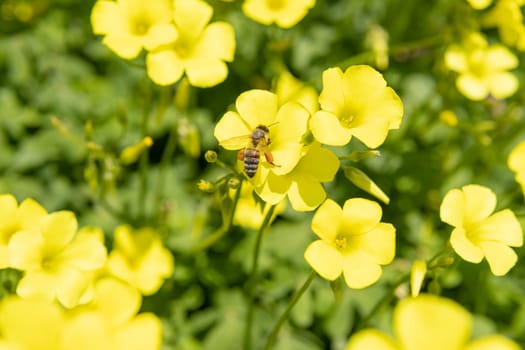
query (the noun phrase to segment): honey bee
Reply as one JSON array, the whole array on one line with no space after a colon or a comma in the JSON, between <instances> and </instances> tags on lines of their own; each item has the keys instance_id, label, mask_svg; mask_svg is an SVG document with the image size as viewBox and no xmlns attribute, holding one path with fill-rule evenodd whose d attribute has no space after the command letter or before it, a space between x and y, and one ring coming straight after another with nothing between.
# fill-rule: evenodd
<instances>
[{"instance_id":1,"label":"honey bee","mask_svg":"<svg viewBox=\"0 0 525 350\"><path fill-rule=\"evenodd\" d=\"M244 162L244 171L248 177L253 178L255 175L259 166L261 155L263 153L267 162L274 166L279 166L273 162L273 156L268 148L271 143L271 140L269 136L269 128L264 125L258 125L252 132L251 134L230 139L221 142L221 145L230 144L237 142L244 142L249 144L237 152L237 158Z\"/></svg>"}]
</instances>

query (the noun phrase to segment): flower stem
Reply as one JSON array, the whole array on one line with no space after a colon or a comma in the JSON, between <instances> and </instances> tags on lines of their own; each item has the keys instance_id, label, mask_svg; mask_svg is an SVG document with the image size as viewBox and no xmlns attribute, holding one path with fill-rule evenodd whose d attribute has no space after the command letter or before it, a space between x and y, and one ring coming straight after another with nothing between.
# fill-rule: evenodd
<instances>
[{"instance_id":1,"label":"flower stem","mask_svg":"<svg viewBox=\"0 0 525 350\"><path fill-rule=\"evenodd\" d=\"M312 271L309 276L300 289L296 291L289 303L287 307L274 326L270 335L267 340L264 350L269 350L272 346L275 341L281 327L284 323L289 317L292 309L302 296L309 287L316 275L316 271Z\"/></svg>"},{"instance_id":2,"label":"flower stem","mask_svg":"<svg viewBox=\"0 0 525 350\"><path fill-rule=\"evenodd\" d=\"M212 234L205 239L198 243L194 248L190 250L189 254L191 255L197 253L206 249L218 240L227 233L228 233L233 225L233 221L238 202L240 197L242 185L242 179L241 182L236 190L233 200L231 211L229 214L228 220L222 227L217 230Z\"/></svg>"},{"instance_id":3,"label":"flower stem","mask_svg":"<svg viewBox=\"0 0 525 350\"><path fill-rule=\"evenodd\" d=\"M253 322L255 302L255 288L257 280L258 268L258 262L260 253L260 249L262 240L262 236L265 230L269 225L275 209L275 205L272 205L266 214L257 234L256 239L252 261L252 267L247 287L247 300L248 304L246 317L244 339L244 345L243 349L247 350L251 349L252 328Z\"/></svg>"}]
</instances>

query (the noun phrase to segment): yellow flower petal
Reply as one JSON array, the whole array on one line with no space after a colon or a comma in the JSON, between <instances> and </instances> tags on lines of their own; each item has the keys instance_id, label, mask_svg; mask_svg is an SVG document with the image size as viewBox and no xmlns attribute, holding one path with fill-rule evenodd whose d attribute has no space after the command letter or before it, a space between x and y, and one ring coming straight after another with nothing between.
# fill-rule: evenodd
<instances>
[{"instance_id":1,"label":"yellow flower petal","mask_svg":"<svg viewBox=\"0 0 525 350\"><path fill-rule=\"evenodd\" d=\"M38 203L34 200L29 198L22 201L18 209L17 217L23 227L32 231L35 230L40 230L40 226L47 215L47 211Z\"/></svg>"},{"instance_id":2,"label":"yellow flower petal","mask_svg":"<svg viewBox=\"0 0 525 350\"><path fill-rule=\"evenodd\" d=\"M492 69L496 71L507 70L513 69L517 67L519 63L518 59L508 50L505 46L496 44L487 49L486 56L486 64Z\"/></svg>"},{"instance_id":3,"label":"yellow flower petal","mask_svg":"<svg viewBox=\"0 0 525 350\"><path fill-rule=\"evenodd\" d=\"M8 245L8 249L10 265L15 268L24 271L29 271L39 269L43 258L42 253L42 249L44 245L44 240L41 234L35 232L21 231L12 236Z\"/></svg>"},{"instance_id":4,"label":"yellow flower petal","mask_svg":"<svg viewBox=\"0 0 525 350\"><path fill-rule=\"evenodd\" d=\"M447 299L429 295L421 295L415 298L408 298L400 301L394 312L394 331L404 350L454 350L460 350L466 342L470 335L472 321L469 313L459 305L454 302Z\"/></svg>"},{"instance_id":5,"label":"yellow flower petal","mask_svg":"<svg viewBox=\"0 0 525 350\"><path fill-rule=\"evenodd\" d=\"M136 282L139 289L143 295L150 295L156 293L160 288L165 280L173 274L174 262L172 254L166 249L162 245L160 241L159 241L152 244L152 246L142 258L142 263L138 269L137 272Z\"/></svg>"},{"instance_id":6,"label":"yellow flower petal","mask_svg":"<svg viewBox=\"0 0 525 350\"><path fill-rule=\"evenodd\" d=\"M468 74L464 74L459 76L456 81L456 83L458 90L471 100L478 101L483 99L487 97L489 93L488 88L485 83L476 77Z\"/></svg>"},{"instance_id":7,"label":"yellow flower petal","mask_svg":"<svg viewBox=\"0 0 525 350\"><path fill-rule=\"evenodd\" d=\"M382 214L382 210L379 204L373 201L361 198L353 198L346 201L343 207L342 218L339 231L348 234L353 234L358 235L369 232L377 226L381 219Z\"/></svg>"},{"instance_id":8,"label":"yellow flower petal","mask_svg":"<svg viewBox=\"0 0 525 350\"><path fill-rule=\"evenodd\" d=\"M113 330L109 328L107 323L101 314L93 311L86 311L75 315L66 323L62 333L62 344L64 349L88 350L96 349L99 350L115 350L113 339Z\"/></svg>"},{"instance_id":9,"label":"yellow flower petal","mask_svg":"<svg viewBox=\"0 0 525 350\"><path fill-rule=\"evenodd\" d=\"M27 272L18 283L16 293L23 298L32 298L45 301L51 303L56 296L56 276L45 272L35 271Z\"/></svg>"},{"instance_id":10,"label":"yellow flower petal","mask_svg":"<svg viewBox=\"0 0 525 350\"><path fill-rule=\"evenodd\" d=\"M341 207L334 201L328 198L317 210L312 219L311 227L313 232L319 237L324 240L328 242L333 242L337 236L343 213Z\"/></svg>"},{"instance_id":11,"label":"yellow flower petal","mask_svg":"<svg viewBox=\"0 0 525 350\"><path fill-rule=\"evenodd\" d=\"M518 247L523 245L523 232L520 224L513 212L509 208L495 213L481 222L472 234L477 240L500 242L510 246Z\"/></svg>"},{"instance_id":12,"label":"yellow flower petal","mask_svg":"<svg viewBox=\"0 0 525 350\"><path fill-rule=\"evenodd\" d=\"M286 175L282 176L278 176L270 172L261 186L256 187L256 193L266 202L273 205L278 203L282 201L285 197L292 183L290 178Z\"/></svg>"},{"instance_id":13,"label":"yellow flower petal","mask_svg":"<svg viewBox=\"0 0 525 350\"><path fill-rule=\"evenodd\" d=\"M289 102L280 107L275 118L276 127L270 127L271 138L273 147L277 147L281 144L291 143L298 143L306 132L309 116L308 111L301 105L295 102Z\"/></svg>"},{"instance_id":14,"label":"yellow flower petal","mask_svg":"<svg viewBox=\"0 0 525 350\"><path fill-rule=\"evenodd\" d=\"M146 63L148 76L157 84L162 85L167 85L175 83L181 78L184 71L184 66L182 62L173 50L161 50L161 51L149 53L146 58Z\"/></svg>"},{"instance_id":15,"label":"yellow flower petal","mask_svg":"<svg viewBox=\"0 0 525 350\"><path fill-rule=\"evenodd\" d=\"M213 8L204 1L196 0L175 0L174 3L173 19L178 29L184 31L186 35L192 36L195 40L198 34L199 36L212 17L213 12Z\"/></svg>"},{"instance_id":16,"label":"yellow flower petal","mask_svg":"<svg viewBox=\"0 0 525 350\"><path fill-rule=\"evenodd\" d=\"M350 140L352 136L352 130L342 126L337 116L329 112L323 110L319 110L310 118L309 126L315 139L324 144L338 146L346 145Z\"/></svg>"},{"instance_id":17,"label":"yellow flower petal","mask_svg":"<svg viewBox=\"0 0 525 350\"><path fill-rule=\"evenodd\" d=\"M525 141L521 141L517 146L515 146L509 155L507 163L509 168L513 171L516 172L525 171Z\"/></svg>"},{"instance_id":18,"label":"yellow flower petal","mask_svg":"<svg viewBox=\"0 0 525 350\"><path fill-rule=\"evenodd\" d=\"M514 74L507 72L499 72L501 73L495 74L488 79L488 87L490 92L495 98L502 99L509 97L517 91L519 84L518 78Z\"/></svg>"},{"instance_id":19,"label":"yellow flower petal","mask_svg":"<svg viewBox=\"0 0 525 350\"><path fill-rule=\"evenodd\" d=\"M480 221L488 217L495 209L497 199L495 193L491 190L489 188L477 185L467 185L461 188L464 194L465 205L464 214L468 223L472 223Z\"/></svg>"},{"instance_id":20,"label":"yellow flower petal","mask_svg":"<svg viewBox=\"0 0 525 350\"><path fill-rule=\"evenodd\" d=\"M153 50L163 45L174 42L178 38L178 33L174 25L169 23L159 23L152 26L143 40L144 47L148 50Z\"/></svg>"},{"instance_id":21,"label":"yellow flower petal","mask_svg":"<svg viewBox=\"0 0 525 350\"><path fill-rule=\"evenodd\" d=\"M386 223L379 223L375 228L360 237L359 244L359 249L364 252L372 258L374 262L383 265L391 263L395 255L395 229L393 225Z\"/></svg>"},{"instance_id":22,"label":"yellow flower petal","mask_svg":"<svg viewBox=\"0 0 525 350\"><path fill-rule=\"evenodd\" d=\"M366 329L355 334L351 337L345 349L346 350L400 350L394 342L390 338L378 331L373 329Z\"/></svg>"},{"instance_id":23,"label":"yellow flower petal","mask_svg":"<svg viewBox=\"0 0 525 350\"><path fill-rule=\"evenodd\" d=\"M11 349L16 350L24 349L39 350L55 350L60 347L58 343L64 324L64 315L56 305L41 301L21 299L15 296L9 296L4 299L0 305L0 328L2 332L2 338L12 344L17 344ZM10 349L2 347L2 349Z\"/></svg>"},{"instance_id":24,"label":"yellow flower petal","mask_svg":"<svg viewBox=\"0 0 525 350\"><path fill-rule=\"evenodd\" d=\"M70 266L73 266L78 269L86 271L91 271L102 267L106 261L107 252L105 247L96 235L78 235L70 244L69 243L56 259L59 258Z\"/></svg>"},{"instance_id":25,"label":"yellow flower petal","mask_svg":"<svg viewBox=\"0 0 525 350\"><path fill-rule=\"evenodd\" d=\"M490 336L485 336L477 339L469 343L463 350L521 350L521 347L517 344L509 339L503 336L499 335L488 335Z\"/></svg>"},{"instance_id":26,"label":"yellow flower petal","mask_svg":"<svg viewBox=\"0 0 525 350\"><path fill-rule=\"evenodd\" d=\"M304 176L293 182L287 194L293 208L297 211L310 211L315 209L320 204L321 204L326 197L326 193L323 186L319 182L317 179L309 176Z\"/></svg>"},{"instance_id":27,"label":"yellow flower petal","mask_svg":"<svg viewBox=\"0 0 525 350\"><path fill-rule=\"evenodd\" d=\"M214 136L222 147L228 150L237 150L245 147L250 143L249 136L253 131L241 117L237 112L227 111L216 125L214 131ZM243 138L243 136L247 136L247 138Z\"/></svg>"},{"instance_id":28,"label":"yellow flower petal","mask_svg":"<svg viewBox=\"0 0 525 350\"><path fill-rule=\"evenodd\" d=\"M142 49L142 41L140 37L131 35L121 35L107 34L102 41L102 42L119 56L126 59L132 59L138 56L138 55Z\"/></svg>"},{"instance_id":29,"label":"yellow flower petal","mask_svg":"<svg viewBox=\"0 0 525 350\"><path fill-rule=\"evenodd\" d=\"M292 0L286 2L286 6L279 11L276 17L275 22L279 27L284 28L290 28L292 27L305 17L311 7L315 4L315 0Z\"/></svg>"},{"instance_id":30,"label":"yellow flower petal","mask_svg":"<svg viewBox=\"0 0 525 350\"><path fill-rule=\"evenodd\" d=\"M222 60L230 62L233 61L236 45L233 27L228 22L214 22L206 27L195 49L195 55L199 57L205 57Z\"/></svg>"},{"instance_id":31,"label":"yellow flower petal","mask_svg":"<svg viewBox=\"0 0 525 350\"><path fill-rule=\"evenodd\" d=\"M44 239L45 250L45 254L52 254L61 251L66 245L72 241L77 232L78 225L77 220L73 212L67 211L59 211L49 214L45 219L41 228L42 235Z\"/></svg>"},{"instance_id":32,"label":"yellow flower petal","mask_svg":"<svg viewBox=\"0 0 525 350\"><path fill-rule=\"evenodd\" d=\"M245 92L239 95L236 101L236 107L239 114L248 124L250 126L250 130L254 130L259 125L263 125L268 126L275 121L278 109L278 103L276 95L268 91L253 89Z\"/></svg>"},{"instance_id":33,"label":"yellow flower petal","mask_svg":"<svg viewBox=\"0 0 525 350\"><path fill-rule=\"evenodd\" d=\"M161 322L154 314L148 313L144 313L135 317L115 334L116 345L114 350L153 350L161 348L162 334Z\"/></svg>"},{"instance_id":34,"label":"yellow flower petal","mask_svg":"<svg viewBox=\"0 0 525 350\"><path fill-rule=\"evenodd\" d=\"M378 103L377 98L383 94L383 91L386 87L386 82L381 73L380 73L368 65L355 65L346 69L343 75L343 82L342 86L346 105L350 102L353 107L357 110L369 105Z\"/></svg>"},{"instance_id":35,"label":"yellow flower petal","mask_svg":"<svg viewBox=\"0 0 525 350\"><path fill-rule=\"evenodd\" d=\"M204 88L214 86L224 81L228 74L228 67L224 62L218 59L209 59L199 58L185 61L185 68L188 79L191 85Z\"/></svg>"},{"instance_id":36,"label":"yellow flower petal","mask_svg":"<svg viewBox=\"0 0 525 350\"><path fill-rule=\"evenodd\" d=\"M484 255L482 249L476 245L475 245L468 239L464 230L460 228L457 228L453 230L450 238L450 242L453 248L459 256L460 256L465 260L474 263L478 263L482 260Z\"/></svg>"},{"instance_id":37,"label":"yellow flower petal","mask_svg":"<svg viewBox=\"0 0 525 350\"><path fill-rule=\"evenodd\" d=\"M305 259L316 272L322 277L328 280L334 280L341 275L343 267L343 258L340 252L336 248L322 240L318 240L311 243L307 248L304 255Z\"/></svg>"},{"instance_id":38,"label":"yellow flower petal","mask_svg":"<svg viewBox=\"0 0 525 350\"><path fill-rule=\"evenodd\" d=\"M343 93L343 73L340 68L336 67L335 68L331 68L324 70L322 76L323 84L323 88L319 98L320 105L323 110L335 115L339 115L344 110L345 102L345 97Z\"/></svg>"},{"instance_id":39,"label":"yellow flower petal","mask_svg":"<svg viewBox=\"0 0 525 350\"><path fill-rule=\"evenodd\" d=\"M496 242L484 241L479 244L489 264L492 273L497 276L501 276L506 274L516 263L518 259L517 254L513 250L513 249L502 243Z\"/></svg>"},{"instance_id":40,"label":"yellow flower petal","mask_svg":"<svg viewBox=\"0 0 525 350\"><path fill-rule=\"evenodd\" d=\"M72 268L66 268L62 267L59 271L54 271L55 275L55 285L49 287L53 287L56 291L56 297L60 304L67 308L72 308L78 305L81 298L91 282L91 276L85 272Z\"/></svg>"},{"instance_id":41,"label":"yellow flower petal","mask_svg":"<svg viewBox=\"0 0 525 350\"><path fill-rule=\"evenodd\" d=\"M467 58L465 54L461 49L461 48L455 45L451 45L445 53L445 64L447 68L453 71L460 72L465 72L468 68L468 62Z\"/></svg>"},{"instance_id":42,"label":"yellow flower petal","mask_svg":"<svg viewBox=\"0 0 525 350\"><path fill-rule=\"evenodd\" d=\"M365 288L376 282L380 277L382 273L381 267L366 255L359 251L344 255L343 259L343 273L346 283L350 288L357 289Z\"/></svg>"},{"instance_id":43,"label":"yellow flower petal","mask_svg":"<svg viewBox=\"0 0 525 350\"><path fill-rule=\"evenodd\" d=\"M91 13L91 21L94 34L106 34L111 32L116 33L126 33L125 19L123 17L116 1L108 1L100 0L95 3Z\"/></svg>"},{"instance_id":44,"label":"yellow flower petal","mask_svg":"<svg viewBox=\"0 0 525 350\"><path fill-rule=\"evenodd\" d=\"M465 214L464 213L465 201L464 196L462 191L458 189L453 189L448 191L442 201L440 208L440 217L442 221L450 225L457 227L461 227L463 224Z\"/></svg>"},{"instance_id":45,"label":"yellow flower petal","mask_svg":"<svg viewBox=\"0 0 525 350\"><path fill-rule=\"evenodd\" d=\"M290 173L295 167L300 159L302 149L302 145L297 142L293 143L280 143L275 146L275 149L272 145L271 153L274 159L274 163L278 166L272 166L271 168L272 172L276 175L284 175ZM264 159L264 154L260 156Z\"/></svg>"},{"instance_id":46,"label":"yellow flower petal","mask_svg":"<svg viewBox=\"0 0 525 350\"><path fill-rule=\"evenodd\" d=\"M369 148L376 148L383 144L387 136L390 125L390 121L388 119L380 118L372 118L372 116L364 116L360 126L353 127L350 129L351 133L362 142ZM399 124L397 121L395 123Z\"/></svg>"},{"instance_id":47,"label":"yellow flower petal","mask_svg":"<svg viewBox=\"0 0 525 350\"><path fill-rule=\"evenodd\" d=\"M17 201L15 197L11 195L0 195L0 234L5 234L9 235L15 232L11 231L18 229L16 221L16 215L18 207ZM6 239L9 237L5 237Z\"/></svg>"},{"instance_id":48,"label":"yellow flower petal","mask_svg":"<svg viewBox=\"0 0 525 350\"><path fill-rule=\"evenodd\" d=\"M314 177L319 182L328 182L333 180L339 168L340 164L338 157L333 154L330 150L320 147L320 143L314 142L310 147L307 153L300 161L294 171L304 174L308 174Z\"/></svg>"},{"instance_id":49,"label":"yellow flower petal","mask_svg":"<svg viewBox=\"0 0 525 350\"><path fill-rule=\"evenodd\" d=\"M139 310L141 305L141 296L137 289L126 283L114 278L106 277L97 281L95 288L95 306L106 318L113 326L122 325L132 318Z\"/></svg>"}]
</instances>

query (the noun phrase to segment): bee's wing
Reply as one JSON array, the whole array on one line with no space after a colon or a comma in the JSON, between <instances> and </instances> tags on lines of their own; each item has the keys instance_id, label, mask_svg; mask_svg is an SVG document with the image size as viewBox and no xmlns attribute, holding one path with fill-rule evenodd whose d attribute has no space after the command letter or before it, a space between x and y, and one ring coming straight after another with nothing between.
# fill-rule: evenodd
<instances>
[{"instance_id":1,"label":"bee's wing","mask_svg":"<svg viewBox=\"0 0 525 350\"><path fill-rule=\"evenodd\" d=\"M251 135L244 135L240 136L234 137L221 141L219 144L224 148L229 150L233 150L240 149L246 147L250 144L251 140Z\"/></svg>"}]
</instances>

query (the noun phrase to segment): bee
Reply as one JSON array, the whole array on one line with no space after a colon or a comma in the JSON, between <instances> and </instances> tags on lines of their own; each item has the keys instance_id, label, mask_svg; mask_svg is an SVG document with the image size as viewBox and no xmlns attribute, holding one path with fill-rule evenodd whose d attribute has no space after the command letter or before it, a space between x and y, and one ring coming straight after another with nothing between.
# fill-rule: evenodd
<instances>
[{"instance_id":1,"label":"bee","mask_svg":"<svg viewBox=\"0 0 525 350\"><path fill-rule=\"evenodd\" d=\"M261 155L263 153L267 162L274 166L280 166L274 163L273 156L268 148L271 143L271 140L269 136L269 128L264 125L258 125L252 132L250 135L248 135L232 138L221 143L221 145L230 144L244 140L244 142L248 142L248 145L238 151L237 156L238 159L244 162L244 171L248 177L253 178L255 175L259 166Z\"/></svg>"}]
</instances>

